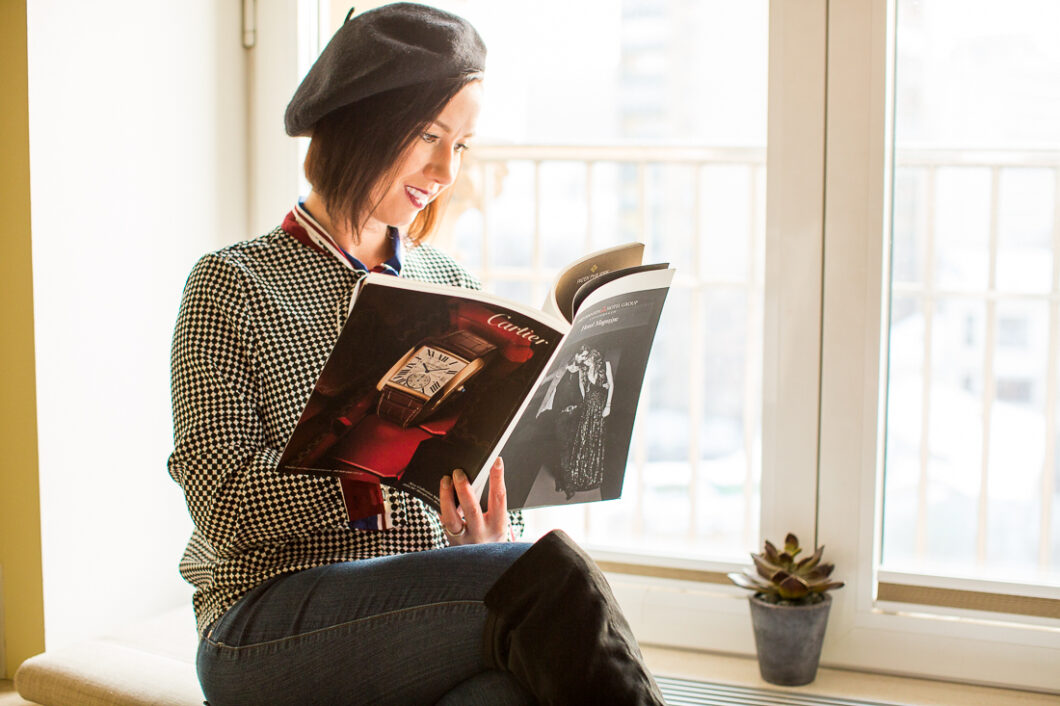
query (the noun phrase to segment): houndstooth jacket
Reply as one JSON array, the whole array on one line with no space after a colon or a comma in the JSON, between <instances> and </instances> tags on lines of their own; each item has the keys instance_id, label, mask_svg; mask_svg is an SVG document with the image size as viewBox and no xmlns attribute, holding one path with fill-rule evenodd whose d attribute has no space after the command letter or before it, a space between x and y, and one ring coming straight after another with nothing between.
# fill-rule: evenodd
<instances>
[{"instance_id":1,"label":"houndstooth jacket","mask_svg":"<svg viewBox=\"0 0 1060 706\"><path fill-rule=\"evenodd\" d=\"M279 473L276 468L283 448L298 419L343 324L354 286L365 273L351 270L329 253L308 246L280 227L265 235L204 256L193 268L185 287L174 334L171 363L175 448L168 461L169 474L183 489L195 527L180 563L180 574L196 588L193 599L200 636L249 589L272 577L330 563L436 548L448 545L436 513L418 499L384 486L390 505L392 528L382 531L352 530L348 524L337 479ZM407 248L400 276L475 289L481 284L450 258L427 244ZM513 530L521 531L521 517L513 512Z\"/></svg>"}]
</instances>

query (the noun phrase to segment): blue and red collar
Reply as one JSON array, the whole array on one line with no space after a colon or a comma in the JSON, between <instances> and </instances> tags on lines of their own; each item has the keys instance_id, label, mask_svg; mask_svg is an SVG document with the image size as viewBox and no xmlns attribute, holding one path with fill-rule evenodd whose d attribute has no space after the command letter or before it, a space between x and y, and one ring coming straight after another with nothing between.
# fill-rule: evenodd
<instances>
[{"instance_id":1,"label":"blue and red collar","mask_svg":"<svg viewBox=\"0 0 1060 706\"><path fill-rule=\"evenodd\" d=\"M371 270L355 257L340 247L332 237L306 210L302 202L298 202L285 218L281 227L300 242L316 250L330 254L352 270L365 272L371 271L394 275L399 275L402 267L403 249L402 239L396 228L388 227L388 237L392 244L393 254L387 261Z\"/></svg>"}]
</instances>

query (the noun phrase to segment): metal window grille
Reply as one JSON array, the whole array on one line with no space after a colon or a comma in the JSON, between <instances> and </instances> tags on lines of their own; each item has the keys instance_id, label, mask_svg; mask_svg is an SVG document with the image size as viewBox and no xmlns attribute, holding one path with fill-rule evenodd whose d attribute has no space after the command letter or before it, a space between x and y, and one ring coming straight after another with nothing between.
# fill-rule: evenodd
<instances>
[{"instance_id":1,"label":"metal window grille","mask_svg":"<svg viewBox=\"0 0 1060 706\"><path fill-rule=\"evenodd\" d=\"M658 551L661 538L674 554L704 558L740 557L757 542L760 468L762 319L763 315L765 150L756 148L625 146L476 146L466 167L467 183L457 188L451 208L459 224L443 235L454 250L480 274L487 288L509 296L523 296L528 304L540 304L560 265L590 250L631 239L646 242L649 260L670 262L678 270L662 325L685 329L677 343L661 331L653 348L652 365L659 366L645 380L622 496L632 533L622 540L622 550ZM743 359L732 363L743 382L730 409L739 409L739 467L722 480L733 509L728 527L708 526L708 517L718 509L702 501L705 485L719 480L710 478L703 429L710 429L711 380L723 373L703 363L718 333L708 322L706 308L720 296L741 303L735 346L744 351ZM548 253L549 227L557 219L546 213L548 194L557 191L556 172L564 173L568 210L579 231L562 242L562 260ZM671 495L683 495L684 508L666 518L666 525L680 528L676 535L660 530L652 517L654 485L663 474L672 479ZM731 191L741 203L737 226L727 229L712 222L712 184ZM580 506L576 520L567 512L564 524L598 546L608 540L595 506ZM649 428L652 418L664 419L682 441L681 457L659 458ZM719 264L710 244L739 241L738 253L724 254L740 271ZM613 186L621 195L606 194L619 213L602 214L601 190ZM680 399L662 399L674 379L681 379ZM503 201L519 189L528 203ZM519 263L501 251L516 249L524 255ZM618 179L601 185L603 173L616 174ZM514 185L504 183L517 170L521 176ZM505 210L505 219L494 217L494 208ZM460 220L472 224L461 231Z\"/></svg>"},{"instance_id":2,"label":"metal window grille","mask_svg":"<svg viewBox=\"0 0 1060 706\"><path fill-rule=\"evenodd\" d=\"M1057 362L1060 351L1060 151L904 150L896 154L896 199L902 199L902 183L908 187L905 215L896 204L896 239L902 239L899 227L913 233L905 244L895 245L895 272L892 281L892 341L897 321L915 307L922 322L919 361L919 427L914 445L917 449L915 507L907 556L914 566L941 565L937 546L931 547L932 495L933 435L943 433L945 424L933 407L940 404L934 378L965 365L964 387L978 398L979 428L967 439L979 461L961 469L975 502L972 536L962 536L975 547L967 568L986 568L1004 558L998 548L1009 541L990 526L992 501L1005 491L1005 463L1019 463L1018 459L999 459L990 446L999 439L992 425L1000 404L1017 403L1036 410L1044 442L1038 467L1021 470L1038 478L1036 492L1026 500L1038 502L1037 517L1023 517L1021 522L1036 526L1035 558L1016 571L1031 580L1037 572L1056 571L1060 554L1060 527L1055 516L1057 497ZM1042 183L1052 182L1051 224L1040 217L1038 231L1049 230L1043 242L1024 248L1025 263L1006 263L1009 276L1015 268L1026 281L1001 276L1000 262L1011 255L1002 245L1004 181L1032 169ZM966 220L972 230L981 229L978 236L968 233L966 241L978 241L974 276L952 277L941 264L939 231L940 183L949 178L978 180L978 194L962 193L963 207L975 213ZM941 330L940 310L947 306L965 311L961 332ZM1020 313L1034 308L1046 313L1033 324ZM942 345L949 336L948 350L975 351L965 361L963 354L946 356ZM892 347L890 390L898 383ZM900 424L891 410L888 425Z\"/></svg>"}]
</instances>

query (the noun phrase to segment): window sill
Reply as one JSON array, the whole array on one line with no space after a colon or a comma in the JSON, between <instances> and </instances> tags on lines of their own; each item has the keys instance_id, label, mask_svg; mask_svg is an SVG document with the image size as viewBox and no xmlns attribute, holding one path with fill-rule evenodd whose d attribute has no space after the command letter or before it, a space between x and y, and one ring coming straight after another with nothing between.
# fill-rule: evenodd
<instances>
[{"instance_id":1,"label":"window sill","mask_svg":"<svg viewBox=\"0 0 1060 706\"><path fill-rule=\"evenodd\" d=\"M836 669L822 668L813 684L798 688L779 687L764 682L759 678L756 660L750 658L712 653L644 646L643 653L652 670L662 675L730 685L820 695L835 698L846 698L932 706L995 706L1002 703L1012 706L1033 706L1058 703L1055 696L1037 693L874 674ZM21 706L29 703L17 696L9 679L0 682L0 706Z\"/></svg>"},{"instance_id":2,"label":"window sill","mask_svg":"<svg viewBox=\"0 0 1060 706\"><path fill-rule=\"evenodd\" d=\"M743 687L752 687L803 694L901 704L916 704L928 706L995 706L999 704L1017 706L1057 705L1056 695L970 685L828 668L821 668L813 684L801 687L780 687L766 683L759 676L757 662L754 658L688 650L642 646L643 655L652 671L662 675Z\"/></svg>"}]
</instances>

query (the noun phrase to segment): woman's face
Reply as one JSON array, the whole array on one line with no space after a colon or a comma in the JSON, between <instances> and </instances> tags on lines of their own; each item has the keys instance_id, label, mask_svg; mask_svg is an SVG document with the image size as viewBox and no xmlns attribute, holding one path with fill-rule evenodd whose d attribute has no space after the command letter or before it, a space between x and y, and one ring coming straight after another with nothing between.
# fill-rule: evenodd
<instances>
[{"instance_id":1,"label":"woman's face","mask_svg":"<svg viewBox=\"0 0 1060 706\"><path fill-rule=\"evenodd\" d=\"M378 203L370 218L385 225L401 227L411 224L421 210L454 182L459 172L462 156L474 132L482 100L482 88L480 80L467 85L451 99L443 109L406 151L399 162L394 181L387 185L383 194L375 194L373 200Z\"/></svg>"}]
</instances>

